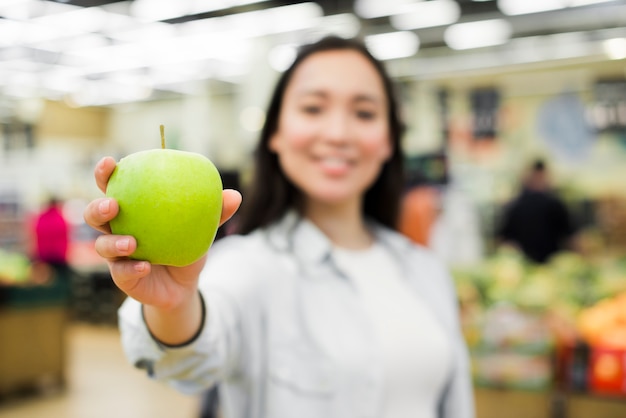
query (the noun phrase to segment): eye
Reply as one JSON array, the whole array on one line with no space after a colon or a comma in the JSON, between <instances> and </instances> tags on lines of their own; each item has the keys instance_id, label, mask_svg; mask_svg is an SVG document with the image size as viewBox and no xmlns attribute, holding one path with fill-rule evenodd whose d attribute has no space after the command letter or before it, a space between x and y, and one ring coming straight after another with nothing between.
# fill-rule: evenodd
<instances>
[{"instance_id":1,"label":"eye","mask_svg":"<svg viewBox=\"0 0 626 418\"><path fill-rule=\"evenodd\" d=\"M358 118L364 120L371 120L375 118L376 116L375 112L371 111L363 110L358 110L356 113Z\"/></svg>"},{"instance_id":2,"label":"eye","mask_svg":"<svg viewBox=\"0 0 626 418\"><path fill-rule=\"evenodd\" d=\"M315 105L305 105L307 106L302 106L301 109L304 113L313 115L321 113L321 106Z\"/></svg>"}]
</instances>

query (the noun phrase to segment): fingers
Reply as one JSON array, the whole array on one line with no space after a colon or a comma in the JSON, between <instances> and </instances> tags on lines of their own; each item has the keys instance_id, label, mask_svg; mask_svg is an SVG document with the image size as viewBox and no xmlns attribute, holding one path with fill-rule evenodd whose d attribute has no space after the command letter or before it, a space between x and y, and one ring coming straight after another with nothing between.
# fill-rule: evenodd
<instances>
[{"instance_id":1,"label":"fingers","mask_svg":"<svg viewBox=\"0 0 626 418\"><path fill-rule=\"evenodd\" d=\"M232 217L238 209L242 201L242 196L238 191L231 189L224 189L223 192L223 201L222 212L220 221L220 225L224 223Z\"/></svg>"},{"instance_id":2,"label":"fingers","mask_svg":"<svg viewBox=\"0 0 626 418\"><path fill-rule=\"evenodd\" d=\"M104 233L111 233L108 222L117 215L119 208L116 201L112 199L101 198L90 202L85 209L83 215L85 221L88 225L97 230ZM109 179L115 168L116 164L115 160L111 157L104 157L95 165L94 174L98 188L103 192L106 192L106 187Z\"/></svg>"},{"instance_id":3,"label":"fingers","mask_svg":"<svg viewBox=\"0 0 626 418\"><path fill-rule=\"evenodd\" d=\"M127 293L137 286L137 283L143 278L147 276L150 272L152 267L149 262L144 261L130 260L125 260L111 261L108 263L111 276L116 285L123 291Z\"/></svg>"},{"instance_id":4,"label":"fingers","mask_svg":"<svg viewBox=\"0 0 626 418\"><path fill-rule=\"evenodd\" d=\"M95 250L100 256L108 260L115 260L129 256L137 249L136 241L132 236L114 235L100 235L95 242Z\"/></svg>"},{"instance_id":5,"label":"fingers","mask_svg":"<svg viewBox=\"0 0 626 418\"><path fill-rule=\"evenodd\" d=\"M107 198L99 198L90 202L85 209L83 216L86 223L93 228L99 231L107 234L111 233L109 225L109 221L117 215L119 211L119 207L117 202L115 199Z\"/></svg>"},{"instance_id":6,"label":"fingers","mask_svg":"<svg viewBox=\"0 0 626 418\"><path fill-rule=\"evenodd\" d=\"M133 253L136 248L136 242L134 238L130 236L102 235L96 239L95 248L99 255L108 260L108 264L111 276L113 280L122 291L127 292L134 287L138 280L148 275L151 270L150 262L144 261L127 259L127 256Z\"/></svg>"},{"instance_id":7,"label":"fingers","mask_svg":"<svg viewBox=\"0 0 626 418\"><path fill-rule=\"evenodd\" d=\"M110 177L113 172L115 168L116 164L115 160L111 157L104 157L97 163L94 170L94 174L96 181L98 187L103 193L106 192L106 186Z\"/></svg>"}]
</instances>

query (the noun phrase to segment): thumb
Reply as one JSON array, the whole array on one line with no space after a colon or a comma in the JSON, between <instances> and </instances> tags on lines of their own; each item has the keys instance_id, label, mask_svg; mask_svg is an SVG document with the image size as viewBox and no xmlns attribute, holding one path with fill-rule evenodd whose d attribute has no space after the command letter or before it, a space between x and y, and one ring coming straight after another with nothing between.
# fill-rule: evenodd
<instances>
[{"instance_id":1,"label":"thumb","mask_svg":"<svg viewBox=\"0 0 626 418\"><path fill-rule=\"evenodd\" d=\"M222 211L220 221L220 225L221 225L231 218L237 211L242 201L242 197L240 193L233 189L225 189L222 196L223 200Z\"/></svg>"}]
</instances>

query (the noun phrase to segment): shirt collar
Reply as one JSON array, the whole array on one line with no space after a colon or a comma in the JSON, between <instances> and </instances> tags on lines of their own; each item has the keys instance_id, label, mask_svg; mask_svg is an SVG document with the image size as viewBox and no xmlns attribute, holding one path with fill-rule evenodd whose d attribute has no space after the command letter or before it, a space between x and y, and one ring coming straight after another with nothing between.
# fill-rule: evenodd
<instances>
[{"instance_id":1,"label":"shirt collar","mask_svg":"<svg viewBox=\"0 0 626 418\"><path fill-rule=\"evenodd\" d=\"M290 210L279 220L273 224L266 228L266 232L270 245L280 251L293 252L296 257L301 260L312 263L321 262L329 255L332 248L332 244L328 238L311 222L297 213L295 210Z\"/></svg>"},{"instance_id":2,"label":"shirt collar","mask_svg":"<svg viewBox=\"0 0 626 418\"><path fill-rule=\"evenodd\" d=\"M294 210L290 210L278 221L267 228L267 234L270 244L280 251L292 251L299 259L309 263L316 263L321 262L330 257L333 246L331 241L323 234L321 230L310 221L300 215ZM369 220L368 225L379 243L390 249L395 255L400 256L410 248L410 241L397 232L385 227L375 221Z\"/></svg>"}]
</instances>

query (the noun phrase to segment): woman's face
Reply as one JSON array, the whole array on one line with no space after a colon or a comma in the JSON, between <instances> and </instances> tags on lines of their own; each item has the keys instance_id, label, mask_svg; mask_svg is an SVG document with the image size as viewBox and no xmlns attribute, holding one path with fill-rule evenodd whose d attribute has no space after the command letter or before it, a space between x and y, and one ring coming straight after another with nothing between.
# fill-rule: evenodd
<instances>
[{"instance_id":1,"label":"woman's face","mask_svg":"<svg viewBox=\"0 0 626 418\"><path fill-rule=\"evenodd\" d=\"M294 72L284 94L277 132L270 139L269 148L278 155L279 162L286 175L304 194L306 205L316 204L329 205L360 204L363 195L376 179L383 164L392 154L388 116L388 105L381 77L371 63L360 52L349 50L335 50L315 53L304 60Z\"/></svg>"}]
</instances>

